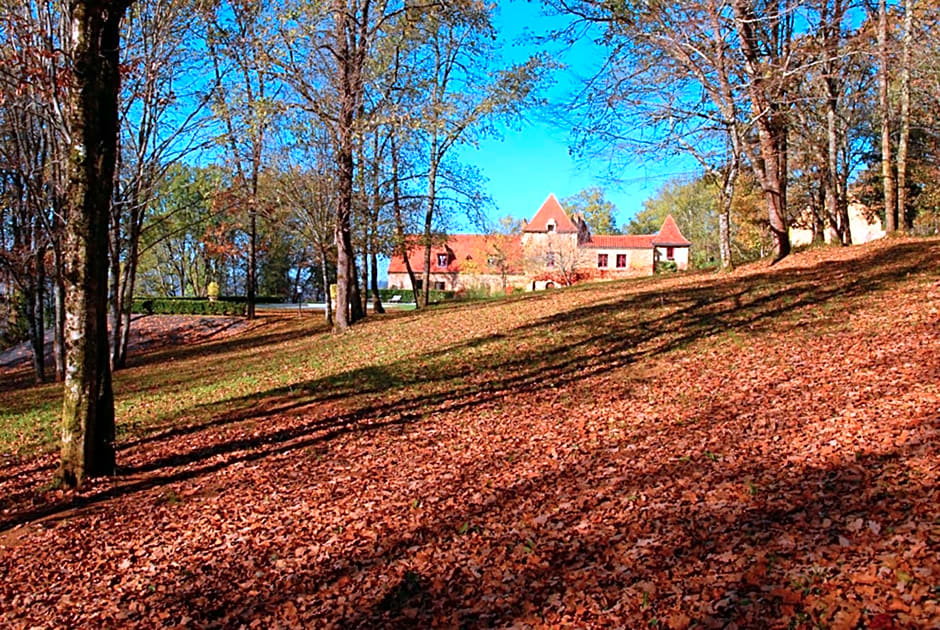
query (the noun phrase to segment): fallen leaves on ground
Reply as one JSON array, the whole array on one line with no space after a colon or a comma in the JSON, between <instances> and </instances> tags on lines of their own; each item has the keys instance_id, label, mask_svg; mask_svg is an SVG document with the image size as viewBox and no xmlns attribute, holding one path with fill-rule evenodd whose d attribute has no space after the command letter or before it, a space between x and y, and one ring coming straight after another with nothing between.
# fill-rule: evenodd
<instances>
[{"instance_id":1,"label":"fallen leaves on ground","mask_svg":"<svg viewBox=\"0 0 940 630\"><path fill-rule=\"evenodd\" d=\"M192 376L191 387L230 386L215 360L256 370L252 381L148 425L119 446L120 477L96 480L78 494L48 488L52 455L16 460L1 469L0 618L9 627L489 627L600 626L684 628L930 628L940 626L940 462L939 240L901 240L857 248L812 250L770 269L754 266L724 276L699 275L595 285L495 302L378 318L335 338L310 328L309 319L284 319L242 333L236 346L193 346L177 356L171 370ZM169 379L165 363L140 360L137 379ZM133 409L118 421L136 423Z\"/></svg>"}]
</instances>

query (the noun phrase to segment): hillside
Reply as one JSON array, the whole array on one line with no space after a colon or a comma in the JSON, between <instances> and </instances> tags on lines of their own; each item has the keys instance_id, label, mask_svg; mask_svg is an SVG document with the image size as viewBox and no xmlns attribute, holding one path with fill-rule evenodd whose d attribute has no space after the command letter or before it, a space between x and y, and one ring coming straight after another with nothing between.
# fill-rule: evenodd
<instances>
[{"instance_id":1,"label":"hillside","mask_svg":"<svg viewBox=\"0 0 940 630\"><path fill-rule=\"evenodd\" d=\"M588 285L497 301L376 317L340 337L328 335L315 317L268 316L227 337L139 353L116 378L121 475L74 493L50 488L58 386L25 387L26 372L1 373L0 560L0 625L11 627L459 627L528 626L940 628L940 240L902 239L848 249L819 249L795 255L771 269L756 264L727 275L701 274Z\"/></svg>"}]
</instances>

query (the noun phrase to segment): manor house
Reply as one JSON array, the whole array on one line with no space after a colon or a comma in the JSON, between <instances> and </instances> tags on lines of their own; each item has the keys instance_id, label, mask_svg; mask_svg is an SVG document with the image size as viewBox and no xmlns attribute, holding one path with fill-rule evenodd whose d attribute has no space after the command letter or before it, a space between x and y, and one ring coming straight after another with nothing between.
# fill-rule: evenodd
<instances>
[{"instance_id":1,"label":"manor house","mask_svg":"<svg viewBox=\"0 0 940 630\"><path fill-rule=\"evenodd\" d=\"M493 292L515 288L534 290L570 284L580 280L647 276L654 273L657 266L665 262L674 263L678 271L687 269L691 243L683 236L671 215L667 216L658 233L643 235L592 235L589 226L580 214L568 215L554 194L550 194L531 220L524 223L520 235L487 234L453 234L431 248L430 288L457 291L483 288ZM393 256L388 269L388 287L392 289L412 289L408 268L409 264L420 290L424 268L424 247L416 246L409 250L407 264L403 256Z\"/></svg>"}]
</instances>

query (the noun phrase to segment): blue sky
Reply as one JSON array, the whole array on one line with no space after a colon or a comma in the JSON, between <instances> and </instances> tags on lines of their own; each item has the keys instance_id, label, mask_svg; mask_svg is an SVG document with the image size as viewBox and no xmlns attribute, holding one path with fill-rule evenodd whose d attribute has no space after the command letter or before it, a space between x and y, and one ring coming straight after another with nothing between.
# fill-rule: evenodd
<instances>
[{"instance_id":1,"label":"blue sky","mask_svg":"<svg viewBox=\"0 0 940 630\"><path fill-rule=\"evenodd\" d=\"M639 160L619 160L631 166L614 174L617 181L611 181L607 159L576 159L570 155L571 133L565 125L547 119L543 113L530 112L512 127L504 129L502 135L482 141L477 148L467 146L461 150L461 160L478 168L487 180L486 189L496 205L489 214L493 220L506 215L530 219L550 192L562 198L586 188L600 185L617 208L617 222L622 225L642 209L642 202L654 194L668 178L694 169L694 165L681 161L646 163ZM522 0L504 0L500 3L496 26L504 43L504 59L507 63L520 62L539 50L528 35L545 33L565 23L563 18L543 15L542 3ZM602 60L603 51L588 38L584 38L564 52L555 51L566 68L556 72L554 85L547 95L553 105L562 105L569 100L583 78L591 75Z\"/></svg>"},{"instance_id":2,"label":"blue sky","mask_svg":"<svg viewBox=\"0 0 940 630\"><path fill-rule=\"evenodd\" d=\"M549 118L545 112L526 112L519 121L503 128L501 134L460 149L459 161L476 167L486 179L485 188L494 203L488 214L492 223L504 216L531 219L550 192L560 199L575 194L583 189L598 186L604 188L606 198L615 204L617 225L622 225L629 221L669 178L695 170L695 165L685 160L676 160L645 163L639 159L617 161L630 165L611 177L608 160L576 158L569 153L572 139L569 127ZM542 2L522 0L501 0L495 24L503 44L504 64L520 63L541 49L532 42L532 34L543 35L565 24L566 18L543 15ZM603 59L603 51L589 38L583 38L567 50L551 50L566 67L556 72L554 84L546 95L552 105L561 106L568 102L586 77L591 76ZM454 231L477 231L467 219L457 218L450 228ZM385 280L388 260L381 265L379 278Z\"/></svg>"}]
</instances>

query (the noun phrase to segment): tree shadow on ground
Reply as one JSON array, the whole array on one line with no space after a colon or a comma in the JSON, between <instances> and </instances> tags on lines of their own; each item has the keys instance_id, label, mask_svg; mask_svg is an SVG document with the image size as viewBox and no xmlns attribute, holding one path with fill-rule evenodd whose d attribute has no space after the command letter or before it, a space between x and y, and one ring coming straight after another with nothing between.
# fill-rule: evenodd
<instances>
[{"instance_id":1,"label":"tree shadow on ground","mask_svg":"<svg viewBox=\"0 0 940 630\"><path fill-rule=\"evenodd\" d=\"M345 557L267 576L261 593L246 594L231 586L243 579L245 566L261 566L270 549L240 550L239 555L215 560L213 572L196 582L167 577L181 586L151 602L156 609L177 612L205 623L235 624L265 619L275 622L288 602L309 603L312 616L345 627L495 627L523 623L576 623L606 618L660 620L685 613L711 627L785 627L788 620L812 619L814 579L827 579L850 587L859 555L864 562L887 542L891 531L909 531L908 514L913 502L929 504L937 489L914 479L898 484L891 476L910 456L937 457L937 444L917 441L889 451L855 454L830 465L795 466L784 460L743 460L728 465L705 458L689 462L674 458L651 467L644 456L655 449L655 436L636 445L629 459L588 452L566 461L564 470L546 470L537 475L519 475L511 486L495 489L489 497L415 526L400 523L378 548L369 547ZM738 487L744 493L748 479L774 479L774 483L733 504L705 500L716 487ZM907 427L937 430L937 416L927 414ZM310 542L302 532L279 548L285 554ZM742 426L736 437L741 448L758 439ZM468 478L499 463L492 459L465 473ZM392 576L385 588L375 588L378 576ZM460 478L442 492L457 491L466 480ZM527 524L492 531L489 524ZM801 432L798 419L785 428ZM728 418L715 416L711 426L720 425ZM875 523L884 536L875 535L869 524ZM853 558L843 568L840 553ZM482 523L480 530L461 524Z\"/></svg>"},{"instance_id":2,"label":"tree shadow on ground","mask_svg":"<svg viewBox=\"0 0 940 630\"><path fill-rule=\"evenodd\" d=\"M837 300L846 314L853 308L849 301L881 289L930 265L940 246L904 245L844 263L827 263L807 269L797 269L783 279L772 271L743 278L716 278L704 286L674 288L665 293L655 290L629 294L607 302L579 307L509 330L462 341L425 354L384 365L367 366L308 382L291 384L232 400L195 407L194 414L212 420L183 429L187 433L238 422L307 410L321 403L345 403L359 417L438 413L466 408L484 400L505 399L522 390L566 386L588 377L669 352L707 337L731 332L758 333L769 320L784 333L805 325L801 318L788 324L783 317ZM879 269L862 277L849 273L858 265ZM363 397L365 406L356 406L356 397ZM165 436L179 435L172 428Z\"/></svg>"},{"instance_id":3,"label":"tree shadow on ground","mask_svg":"<svg viewBox=\"0 0 940 630\"><path fill-rule=\"evenodd\" d=\"M850 299L867 295L932 265L940 252L940 243L918 243L877 250L854 260L794 269L783 275L773 271L741 277L719 277L695 286L679 286L668 290L646 289L610 300L565 311L513 329L460 342L426 354L385 365L371 366L226 402L226 412L219 416L217 404L194 408L208 421L129 443L122 448L140 450L155 440L170 440L204 430L277 416L295 419L286 425L261 423L248 435L224 436L186 451L143 453L141 462L125 466L126 480L118 479L113 487L36 508L20 509L26 493L17 493L0 504L7 515L0 523L0 530L167 484L210 474L240 462L253 461L328 441L340 435L399 427L441 414L469 410L481 405L511 404L515 395L564 388L601 373L661 355L706 337L734 330L746 334L767 325L785 328L785 315L838 300L840 308L851 308ZM258 343L278 343L307 333L292 331L273 334L261 340L223 341L184 350L190 353L225 351ZM859 265L877 270L861 275L852 273ZM158 361L163 354L155 353L147 360Z\"/></svg>"}]
</instances>

